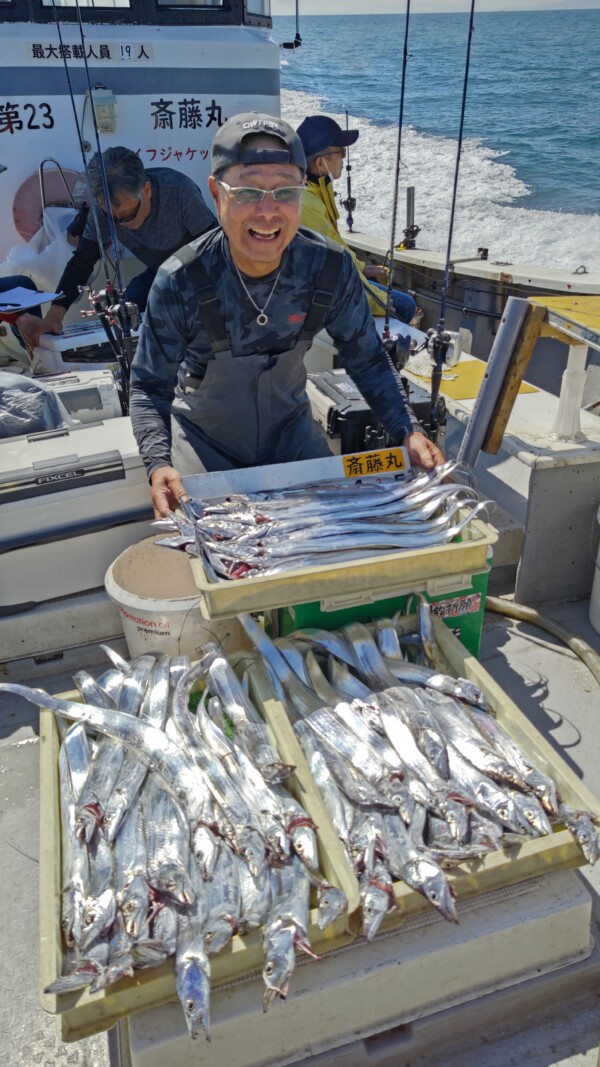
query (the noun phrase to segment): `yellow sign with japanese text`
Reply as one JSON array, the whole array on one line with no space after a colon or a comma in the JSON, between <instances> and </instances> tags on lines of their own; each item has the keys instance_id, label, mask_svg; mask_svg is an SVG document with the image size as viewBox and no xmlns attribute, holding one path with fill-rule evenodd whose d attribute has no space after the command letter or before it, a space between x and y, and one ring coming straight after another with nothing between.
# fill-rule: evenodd
<instances>
[{"instance_id":1,"label":"yellow sign with japanese text","mask_svg":"<svg viewBox=\"0 0 600 1067\"><path fill-rule=\"evenodd\" d=\"M404 450L400 447L391 448L346 455L342 456L345 476L349 478L355 478L370 475L398 474L402 475L407 473L407 463Z\"/></svg>"}]
</instances>

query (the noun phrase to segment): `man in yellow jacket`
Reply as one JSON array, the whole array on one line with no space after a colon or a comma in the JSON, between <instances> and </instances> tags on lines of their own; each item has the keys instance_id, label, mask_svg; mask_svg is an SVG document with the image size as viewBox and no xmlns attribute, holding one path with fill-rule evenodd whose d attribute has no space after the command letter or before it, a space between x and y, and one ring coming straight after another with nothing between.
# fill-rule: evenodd
<instances>
[{"instance_id":1,"label":"man in yellow jacket","mask_svg":"<svg viewBox=\"0 0 600 1067\"><path fill-rule=\"evenodd\" d=\"M348 250L362 278L371 311L374 316L383 316L385 312L387 281L387 272L385 268L375 265L366 265L345 242L338 229L339 214L335 201L333 182L341 176L348 147L357 141L359 130L343 130L335 120L326 115L307 116L296 130L302 142L307 160L307 181L302 200L301 225L318 232L335 241ZM411 295L392 289L392 304L395 315L403 322L410 323L416 311L416 305Z\"/></svg>"}]
</instances>

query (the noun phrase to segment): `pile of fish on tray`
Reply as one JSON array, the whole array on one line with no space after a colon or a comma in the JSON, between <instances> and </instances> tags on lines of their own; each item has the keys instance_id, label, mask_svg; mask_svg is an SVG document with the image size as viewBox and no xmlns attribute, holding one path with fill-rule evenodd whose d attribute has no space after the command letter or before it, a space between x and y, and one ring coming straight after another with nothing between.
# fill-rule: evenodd
<instances>
[{"instance_id":1,"label":"pile of fish on tray","mask_svg":"<svg viewBox=\"0 0 600 1067\"><path fill-rule=\"evenodd\" d=\"M345 894L320 876L315 823L281 784L294 768L281 761L264 724L220 647L210 645L194 667L184 658L143 655L128 663L105 646L114 666L96 680L82 670L73 677L84 703L70 701L9 682L0 686L75 723L63 725L59 760L62 837L62 929L66 947L65 972L45 992L59 993L88 986L96 992L141 968L155 967L175 955L177 991L192 1037L202 1028L209 1037L210 957L221 951L234 935L261 927L265 959L263 1009L287 993L297 947L314 956L308 938L310 889L316 887L319 928L324 929L347 909ZM202 680L204 689L195 715L189 711L191 693Z\"/></svg>"},{"instance_id":2,"label":"pile of fish on tray","mask_svg":"<svg viewBox=\"0 0 600 1067\"><path fill-rule=\"evenodd\" d=\"M436 652L428 602L419 594L418 633L405 632L404 619L378 620L371 630L357 622L333 632L308 628L272 642L251 615L240 616L244 629L262 656L278 697L286 708L334 826L360 883L364 934L372 940L387 912L395 906L393 880L401 880L424 896L449 921L458 922L453 887L445 872L462 862L481 859L486 853L552 833L552 823L563 823L572 832L588 862L594 863L600 853L594 814L569 808L561 800L555 782L532 763L489 711L484 694L471 682L439 673L434 667Z\"/></svg>"},{"instance_id":3,"label":"pile of fish on tray","mask_svg":"<svg viewBox=\"0 0 600 1067\"><path fill-rule=\"evenodd\" d=\"M424 471L401 480L390 477L336 480L286 489L235 495L216 501L181 500L182 511L153 523L161 529L173 532L156 543L200 557L209 580L238 579L337 562L344 562L375 554L443 545L455 538L485 506L473 488L446 481L459 464L447 462L430 472Z\"/></svg>"}]
</instances>

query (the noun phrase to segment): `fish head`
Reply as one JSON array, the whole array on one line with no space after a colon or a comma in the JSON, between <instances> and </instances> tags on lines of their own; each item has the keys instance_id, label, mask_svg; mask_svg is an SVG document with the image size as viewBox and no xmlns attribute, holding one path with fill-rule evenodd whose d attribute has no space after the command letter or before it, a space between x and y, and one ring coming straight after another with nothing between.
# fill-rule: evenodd
<instances>
[{"instance_id":1,"label":"fish head","mask_svg":"<svg viewBox=\"0 0 600 1067\"><path fill-rule=\"evenodd\" d=\"M281 927L274 932L265 934L265 961L262 974L265 988L263 994L263 1010L266 1011L278 995L281 999L287 998L290 979L295 966L294 932L291 927Z\"/></svg>"},{"instance_id":2,"label":"fish head","mask_svg":"<svg viewBox=\"0 0 600 1067\"><path fill-rule=\"evenodd\" d=\"M271 762L272 763L264 764L260 768L263 778L270 784L277 784L286 780L295 770L295 765L290 764L279 761Z\"/></svg>"},{"instance_id":3,"label":"fish head","mask_svg":"<svg viewBox=\"0 0 600 1067\"><path fill-rule=\"evenodd\" d=\"M295 852L306 866L311 870L316 870L318 866L318 857L316 837L313 828L306 826L299 826L291 830L290 834Z\"/></svg>"},{"instance_id":4,"label":"fish head","mask_svg":"<svg viewBox=\"0 0 600 1067\"><path fill-rule=\"evenodd\" d=\"M287 834L284 829L280 824L273 822L267 830L265 835L271 854L275 861L283 861L290 857L290 842Z\"/></svg>"},{"instance_id":5,"label":"fish head","mask_svg":"<svg viewBox=\"0 0 600 1067\"><path fill-rule=\"evenodd\" d=\"M152 884L158 892L174 902L183 906L188 906L194 903L195 897L195 891L188 873L180 862L174 859L169 859L161 864L158 870L152 872Z\"/></svg>"},{"instance_id":6,"label":"fish head","mask_svg":"<svg viewBox=\"0 0 600 1067\"><path fill-rule=\"evenodd\" d=\"M560 803L556 786L554 782L547 778L540 776L540 779L533 782L533 790L540 801L545 811L551 815L557 815L559 810Z\"/></svg>"},{"instance_id":7,"label":"fish head","mask_svg":"<svg viewBox=\"0 0 600 1067\"><path fill-rule=\"evenodd\" d=\"M440 868L424 858L416 861L416 880L422 893L433 906L449 921L458 923L458 917L454 900L456 894L454 889Z\"/></svg>"},{"instance_id":8,"label":"fish head","mask_svg":"<svg viewBox=\"0 0 600 1067\"><path fill-rule=\"evenodd\" d=\"M517 803L517 808L527 822L529 829L533 828L539 835L548 835L552 833L552 827L543 808L534 796L519 795Z\"/></svg>"},{"instance_id":9,"label":"fish head","mask_svg":"<svg viewBox=\"0 0 600 1067\"><path fill-rule=\"evenodd\" d=\"M220 917L206 924L204 931L204 941L207 953L211 956L216 955L229 943L235 931L236 924L225 917Z\"/></svg>"},{"instance_id":10,"label":"fish head","mask_svg":"<svg viewBox=\"0 0 600 1067\"><path fill-rule=\"evenodd\" d=\"M104 813L101 822L101 830L109 844L113 844L116 838L124 817L127 811L127 799L122 799L112 798L110 810Z\"/></svg>"},{"instance_id":11,"label":"fish head","mask_svg":"<svg viewBox=\"0 0 600 1067\"><path fill-rule=\"evenodd\" d=\"M448 824L452 838L459 843L463 843L468 839L469 831L469 811L462 800L454 800L446 798L443 809L443 814L445 819Z\"/></svg>"},{"instance_id":12,"label":"fish head","mask_svg":"<svg viewBox=\"0 0 600 1067\"><path fill-rule=\"evenodd\" d=\"M140 969L157 967L166 960L169 954L162 942L157 939L145 939L136 941L133 947L132 952L135 963L135 967Z\"/></svg>"},{"instance_id":13,"label":"fish head","mask_svg":"<svg viewBox=\"0 0 600 1067\"><path fill-rule=\"evenodd\" d=\"M346 896L340 888L332 886L326 883L321 883L317 890L318 904L318 923L319 929L324 930L340 916L346 912L348 903Z\"/></svg>"},{"instance_id":14,"label":"fish head","mask_svg":"<svg viewBox=\"0 0 600 1067\"><path fill-rule=\"evenodd\" d=\"M378 931L384 917L391 905L390 897L387 892L371 884L370 883L362 897L362 905L363 933L367 940L371 941Z\"/></svg>"},{"instance_id":15,"label":"fish head","mask_svg":"<svg viewBox=\"0 0 600 1067\"><path fill-rule=\"evenodd\" d=\"M590 864L594 865L600 854L598 835L594 825L594 818L585 812L577 812L574 816L566 820L566 824L574 835L585 857Z\"/></svg>"},{"instance_id":16,"label":"fish head","mask_svg":"<svg viewBox=\"0 0 600 1067\"><path fill-rule=\"evenodd\" d=\"M251 873L256 877L259 876L265 865L265 846L260 834L256 831L246 827L242 832L237 835L237 843L240 854L245 858Z\"/></svg>"},{"instance_id":17,"label":"fish head","mask_svg":"<svg viewBox=\"0 0 600 1067\"><path fill-rule=\"evenodd\" d=\"M183 962L176 970L176 986L179 999L182 1006L190 1036L195 1039L203 1028L206 1038L210 1041L209 1006L210 1002L210 971L207 960L205 966L201 960L194 958L184 958Z\"/></svg>"},{"instance_id":18,"label":"fish head","mask_svg":"<svg viewBox=\"0 0 600 1067\"><path fill-rule=\"evenodd\" d=\"M89 804L77 809L75 821L76 829L76 834L78 838L90 844L97 828L101 825L102 819L102 810L98 804Z\"/></svg>"},{"instance_id":19,"label":"fish head","mask_svg":"<svg viewBox=\"0 0 600 1067\"><path fill-rule=\"evenodd\" d=\"M108 932L114 921L117 909L116 897L113 888L104 890L96 899L91 897L86 900L83 911L81 940L79 945L81 952L85 953L86 947L90 946Z\"/></svg>"},{"instance_id":20,"label":"fish head","mask_svg":"<svg viewBox=\"0 0 600 1067\"><path fill-rule=\"evenodd\" d=\"M120 908L125 924L125 928L128 935L135 939L139 937L144 923L147 917L150 905L150 890L146 879L141 875L135 875L122 894Z\"/></svg>"},{"instance_id":21,"label":"fish head","mask_svg":"<svg viewBox=\"0 0 600 1067\"><path fill-rule=\"evenodd\" d=\"M212 881L216 862L220 849L219 841L208 827L201 825L194 830L192 842L192 849L200 870L203 881Z\"/></svg>"}]
</instances>

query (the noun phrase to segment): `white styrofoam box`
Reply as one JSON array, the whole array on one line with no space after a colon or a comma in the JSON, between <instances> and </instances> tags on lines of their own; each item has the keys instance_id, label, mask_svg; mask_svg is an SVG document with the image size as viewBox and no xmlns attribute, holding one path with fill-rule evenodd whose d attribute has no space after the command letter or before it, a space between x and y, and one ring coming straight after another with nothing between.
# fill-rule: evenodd
<instances>
[{"instance_id":1,"label":"white styrofoam box","mask_svg":"<svg viewBox=\"0 0 600 1067\"><path fill-rule=\"evenodd\" d=\"M103 423L0 440L0 500L3 521L0 525L0 615L20 606L38 604L47 600L103 586L106 569L121 550L150 533L148 524L152 517L151 498L146 474L128 418L116 418Z\"/></svg>"},{"instance_id":2,"label":"white styrofoam box","mask_svg":"<svg viewBox=\"0 0 600 1067\"><path fill-rule=\"evenodd\" d=\"M81 423L96 423L103 420L121 417L123 413L115 379L111 371L106 369L67 372L41 376L35 379L50 387L57 394L71 417Z\"/></svg>"},{"instance_id":3,"label":"white styrofoam box","mask_svg":"<svg viewBox=\"0 0 600 1067\"><path fill-rule=\"evenodd\" d=\"M58 335L50 334L41 334L40 343L34 350L34 366L40 365L50 373L85 370L118 369L118 363L104 330L96 320L86 323L78 322L64 328L63 333ZM132 330L135 345L137 341L138 332Z\"/></svg>"},{"instance_id":4,"label":"white styrofoam box","mask_svg":"<svg viewBox=\"0 0 600 1067\"><path fill-rule=\"evenodd\" d=\"M281 1067L393 1028L459 1003L463 1003L586 958L590 952L591 895L583 884L571 871L560 871L458 903L459 925L448 924L432 910L408 920L399 931L378 937L370 944L362 940L316 961L298 962L286 1003L274 1003L265 1016L261 1009L262 981L259 977L214 990L211 1000L211 1044L206 1043L202 1035L192 1042L187 1032L181 1007L177 1002L131 1016L127 1026L132 1067L164 1067L165 1062L182 1067L244 1067Z\"/></svg>"}]
</instances>

